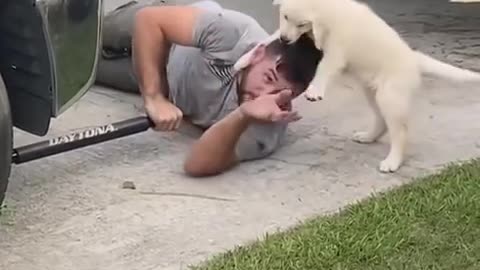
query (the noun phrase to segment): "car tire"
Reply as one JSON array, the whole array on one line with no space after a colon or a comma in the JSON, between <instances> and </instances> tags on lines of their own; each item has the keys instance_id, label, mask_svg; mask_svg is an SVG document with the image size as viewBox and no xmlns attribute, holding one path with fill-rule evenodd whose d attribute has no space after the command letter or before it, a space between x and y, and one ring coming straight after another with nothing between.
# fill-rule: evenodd
<instances>
[{"instance_id":1,"label":"car tire","mask_svg":"<svg viewBox=\"0 0 480 270\"><path fill-rule=\"evenodd\" d=\"M10 104L6 88L1 75L0 76L0 206L2 205L5 195L7 189L10 172L12 157L12 139L13 141L12 122Z\"/></svg>"}]
</instances>

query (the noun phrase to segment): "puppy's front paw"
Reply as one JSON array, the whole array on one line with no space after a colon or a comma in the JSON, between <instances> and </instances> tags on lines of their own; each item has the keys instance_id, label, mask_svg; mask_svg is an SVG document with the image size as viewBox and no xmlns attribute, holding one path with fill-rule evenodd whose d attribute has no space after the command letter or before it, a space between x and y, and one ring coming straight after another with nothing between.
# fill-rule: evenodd
<instances>
[{"instance_id":1,"label":"puppy's front paw","mask_svg":"<svg viewBox=\"0 0 480 270\"><path fill-rule=\"evenodd\" d=\"M377 138L372 137L370 133L365 131L358 131L360 132L355 132L353 135L352 140L355 142L363 144L369 144L375 142L375 139Z\"/></svg>"},{"instance_id":2,"label":"puppy's front paw","mask_svg":"<svg viewBox=\"0 0 480 270\"><path fill-rule=\"evenodd\" d=\"M313 86L311 85L306 89L305 94L306 99L313 102L316 101L323 100L323 93Z\"/></svg>"},{"instance_id":3,"label":"puppy's front paw","mask_svg":"<svg viewBox=\"0 0 480 270\"><path fill-rule=\"evenodd\" d=\"M388 157L386 159L380 162L379 170L383 173L392 173L398 170L401 165L401 161L397 159Z\"/></svg>"}]
</instances>

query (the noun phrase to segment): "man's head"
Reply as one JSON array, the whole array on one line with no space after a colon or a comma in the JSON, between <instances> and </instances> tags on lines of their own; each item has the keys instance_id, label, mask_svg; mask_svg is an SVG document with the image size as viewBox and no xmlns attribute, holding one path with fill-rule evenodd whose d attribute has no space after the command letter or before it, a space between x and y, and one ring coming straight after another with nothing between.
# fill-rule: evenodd
<instances>
[{"instance_id":1,"label":"man's head","mask_svg":"<svg viewBox=\"0 0 480 270\"><path fill-rule=\"evenodd\" d=\"M277 39L268 44L262 44L256 47L252 53L249 61L249 65L245 68L241 85L244 100L253 99L261 95L276 93L282 90L287 89L292 90L295 97L304 92L313 78L318 64L322 57L322 52L317 49L311 39L306 36L301 36L296 42L288 44Z\"/></svg>"}]
</instances>

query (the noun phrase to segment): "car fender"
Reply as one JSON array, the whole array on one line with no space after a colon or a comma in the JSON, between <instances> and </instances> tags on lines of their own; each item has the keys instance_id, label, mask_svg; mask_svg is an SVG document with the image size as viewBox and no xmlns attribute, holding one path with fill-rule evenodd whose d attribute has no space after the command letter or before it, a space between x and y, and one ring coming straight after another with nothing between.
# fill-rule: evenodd
<instances>
[{"instance_id":1,"label":"car fender","mask_svg":"<svg viewBox=\"0 0 480 270\"><path fill-rule=\"evenodd\" d=\"M0 207L4 199L6 190L8 185L8 181L10 174L12 151L12 121L10 108L10 104L7 92L1 74L0 77Z\"/></svg>"}]
</instances>

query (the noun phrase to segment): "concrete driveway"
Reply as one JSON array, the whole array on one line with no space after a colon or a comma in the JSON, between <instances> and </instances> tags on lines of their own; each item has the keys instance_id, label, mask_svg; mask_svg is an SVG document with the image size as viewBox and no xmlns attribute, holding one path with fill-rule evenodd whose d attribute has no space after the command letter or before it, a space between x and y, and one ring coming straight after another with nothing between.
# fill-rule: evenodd
<instances>
[{"instance_id":1,"label":"concrete driveway","mask_svg":"<svg viewBox=\"0 0 480 270\"><path fill-rule=\"evenodd\" d=\"M387 137L373 145L359 145L350 140L351 133L369 124L371 115L362 96L351 88L340 84L330 91L328 100L318 103L309 103L303 97L295 101L305 119L291 126L287 144L269 159L245 164L219 177L201 180L189 179L182 174L181 166L186 150L194 138L191 128L185 127L177 134L144 133L76 151L14 167L6 202L12 211L0 219L0 269L11 270L53 269L88 270L187 269L187 265L201 261L216 253L260 237L265 233L285 228L313 215L328 213L375 192L408 182L411 178L437 169L447 162L480 156L480 88L476 85L456 84L433 78L425 78L424 88L416 96L410 133L410 146L406 163L398 173L386 175L377 171L378 163L388 151ZM412 46L445 61L466 67L479 69L480 37L480 5L457 7L453 10L439 0L372 1L373 7L407 38ZM53 123L49 137L75 129L124 119L142 114L140 97L94 86L84 98ZM275 13L269 2L242 1L219 1L229 7L234 7L253 15L271 32L276 24ZM16 131L16 146L41 139ZM137 190L121 189L123 181L134 181ZM124 1L107 0L106 7L110 9Z\"/></svg>"}]
</instances>

